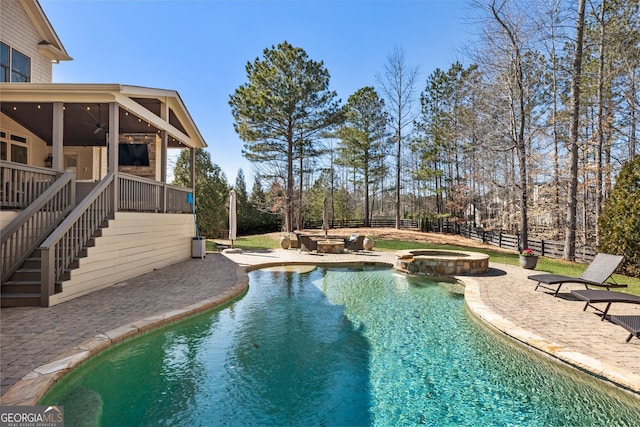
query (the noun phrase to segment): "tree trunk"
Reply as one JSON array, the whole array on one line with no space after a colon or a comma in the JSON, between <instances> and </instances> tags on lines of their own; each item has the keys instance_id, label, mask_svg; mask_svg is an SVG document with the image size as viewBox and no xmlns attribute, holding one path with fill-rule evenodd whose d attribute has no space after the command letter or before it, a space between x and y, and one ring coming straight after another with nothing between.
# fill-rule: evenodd
<instances>
[{"instance_id":1,"label":"tree trunk","mask_svg":"<svg viewBox=\"0 0 640 427\"><path fill-rule=\"evenodd\" d=\"M299 230L303 229L303 184L304 172L303 165L304 167L303 159L304 161L303 150L303 144L301 141L300 148L299 173L299 186L297 222L297 229Z\"/></svg>"},{"instance_id":2,"label":"tree trunk","mask_svg":"<svg viewBox=\"0 0 640 427\"><path fill-rule=\"evenodd\" d=\"M569 162L570 182L568 196L568 204L563 258L567 260L575 260L575 255L576 223L578 172L578 133L580 102L580 86L583 44L584 21L585 9L585 0L580 0L578 7L578 14L576 22L576 37L572 69L571 96L571 114L569 150Z\"/></svg>"},{"instance_id":3,"label":"tree trunk","mask_svg":"<svg viewBox=\"0 0 640 427\"><path fill-rule=\"evenodd\" d=\"M515 54L515 62L514 67L517 90L517 111L512 111L513 128L512 135L517 153L519 170L520 192L520 212L519 233L521 245L520 251L528 246L528 210L527 154L525 138L526 115L525 106L525 93L521 47L514 31L500 16L493 2L491 9L494 16L499 25L503 28L509 39Z\"/></svg>"},{"instance_id":4,"label":"tree trunk","mask_svg":"<svg viewBox=\"0 0 640 427\"><path fill-rule=\"evenodd\" d=\"M400 229L400 209L401 211L400 201L401 189L400 191L401 177L401 123L398 119L397 139L396 166L396 187L395 210L395 223L396 229ZM401 116L401 114L398 115Z\"/></svg>"},{"instance_id":5,"label":"tree trunk","mask_svg":"<svg viewBox=\"0 0 640 427\"><path fill-rule=\"evenodd\" d=\"M602 0L601 6L600 23L599 60L597 96L598 107L597 118L597 127L598 137L596 153L596 199L595 220L597 225L602 211L603 197L603 173L602 166L603 148L605 139L604 122L604 97L603 93L604 87L604 60L605 56L604 52L605 36L605 9L606 1ZM595 235L596 246L599 245L600 238L599 227L596 226L596 237Z\"/></svg>"}]
</instances>

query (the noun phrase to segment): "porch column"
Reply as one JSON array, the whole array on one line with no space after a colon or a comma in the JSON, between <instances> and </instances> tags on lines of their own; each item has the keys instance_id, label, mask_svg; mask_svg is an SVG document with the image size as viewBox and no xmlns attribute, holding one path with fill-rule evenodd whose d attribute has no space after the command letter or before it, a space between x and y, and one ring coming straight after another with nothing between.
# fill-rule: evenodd
<instances>
[{"instance_id":1,"label":"porch column","mask_svg":"<svg viewBox=\"0 0 640 427\"><path fill-rule=\"evenodd\" d=\"M118 172L118 162L119 122L119 107L117 103L113 102L109 104L109 130L107 142L108 146L108 172Z\"/></svg>"},{"instance_id":2,"label":"porch column","mask_svg":"<svg viewBox=\"0 0 640 427\"><path fill-rule=\"evenodd\" d=\"M52 107L53 111L52 141L52 169L55 171L60 172L64 171L63 157L63 140L64 134L63 130L64 126L64 104L60 102L54 102Z\"/></svg>"},{"instance_id":3,"label":"porch column","mask_svg":"<svg viewBox=\"0 0 640 427\"><path fill-rule=\"evenodd\" d=\"M118 165L119 161L118 157L119 129L119 105L112 101L109 105L109 131L107 140L108 148L108 169L109 173L114 173L113 200L114 213L119 211L119 188Z\"/></svg>"},{"instance_id":4,"label":"porch column","mask_svg":"<svg viewBox=\"0 0 640 427\"><path fill-rule=\"evenodd\" d=\"M160 166L161 170L160 179L163 183L167 184L167 167L168 145L168 134L166 130L162 129L160 133L161 143L161 162ZM165 101L161 106L160 117L167 123L169 123L169 109L168 105Z\"/></svg>"},{"instance_id":5,"label":"porch column","mask_svg":"<svg viewBox=\"0 0 640 427\"><path fill-rule=\"evenodd\" d=\"M160 164L161 172L160 179L163 184L162 189L163 189L162 200L162 212L167 213L167 195L168 191L167 186L167 158L168 154L167 150L168 144L168 134L164 129L160 133L161 143L160 156L161 154Z\"/></svg>"},{"instance_id":6,"label":"porch column","mask_svg":"<svg viewBox=\"0 0 640 427\"><path fill-rule=\"evenodd\" d=\"M194 148L190 148L190 172L189 170L190 183L191 187L194 191L194 198L195 196L195 171L196 153L196 149ZM195 204L195 199L194 202Z\"/></svg>"}]
</instances>

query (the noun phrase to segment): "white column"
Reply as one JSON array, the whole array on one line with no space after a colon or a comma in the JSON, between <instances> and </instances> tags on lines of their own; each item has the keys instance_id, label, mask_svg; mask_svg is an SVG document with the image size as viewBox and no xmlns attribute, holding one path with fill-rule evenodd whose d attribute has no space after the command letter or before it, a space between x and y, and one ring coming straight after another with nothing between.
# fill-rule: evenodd
<instances>
[{"instance_id":1,"label":"white column","mask_svg":"<svg viewBox=\"0 0 640 427\"><path fill-rule=\"evenodd\" d=\"M117 172L118 168L118 153L119 131L119 106L116 102L109 103L109 119L108 148L108 172Z\"/></svg>"},{"instance_id":2,"label":"white column","mask_svg":"<svg viewBox=\"0 0 640 427\"><path fill-rule=\"evenodd\" d=\"M53 102L53 114L52 137L52 170L60 172L64 171L63 154L64 134L63 130L64 126L64 104L60 102Z\"/></svg>"},{"instance_id":3,"label":"white column","mask_svg":"<svg viewBox=\"0 0 640 427\"><path fill-rule=\"evenodd\" d=\"M168 134L165 129L162 129L160 133L161 141L161 174L160 179L162 183L167 183L168 145ZM169 122L169 108L168 104L165 99L161 106L160 115L164 122L168 124Z\"/></svg>"}]
</instances>

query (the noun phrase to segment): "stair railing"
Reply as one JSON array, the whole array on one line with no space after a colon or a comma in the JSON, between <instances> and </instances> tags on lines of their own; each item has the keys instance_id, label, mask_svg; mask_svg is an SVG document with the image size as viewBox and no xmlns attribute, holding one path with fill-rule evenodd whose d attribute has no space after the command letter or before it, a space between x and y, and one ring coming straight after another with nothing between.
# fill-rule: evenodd
<instances>
[{"instance_id":1,"label":"stair railing","mask_svg":"<svg viewBox=\"0 0 640 427\"><path fill-rule=\"evenodd\" d=\"M32 166L5 161L0 161L0 176L2 180L2 186L0 189L0 207L14 209L23 209L27 207L52 185L61 174L51 169Z\"/></svg>"},{"instance_id":2,"label":"stair railing","mask_svg":"<svg viewBox=\"0 0 640 427\"><path fill-rule=\"evenodd\" d=\"M42 261L41 274L41 306L49 306L49 299L55 292L55 284L61 281L64 275L99 228L109 219L113 219L115 214L115 173L111 172L87 195L48 238L44 241L40 247Z\"/></svg>"},{"instance_id":3,"label":"stair railing","mask_svg":"<svg viewBox=\"0 0 640 427\"><path fill-rule=\"evenodd\" d=\"M75 204L75 175L71 173L65 173L45 190L2 230L1 245L2 267L2 282L6 281L28 257L64 219L67 214L72 211Z\"/></svg>"}]
</instances>

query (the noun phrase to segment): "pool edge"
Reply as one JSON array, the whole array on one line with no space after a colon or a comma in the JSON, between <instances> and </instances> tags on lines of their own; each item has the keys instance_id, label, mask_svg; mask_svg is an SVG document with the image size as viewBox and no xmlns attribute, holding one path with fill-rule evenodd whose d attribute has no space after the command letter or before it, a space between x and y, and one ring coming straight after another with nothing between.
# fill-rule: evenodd
<instances>
[{"instance_id":1,"label":"pool edge","mask_svg":"<svg viewBox=\"0 0 640 427\"><path fill-rule=\"evenodd\" d=\"M494 329L517 342L537 350L572 367L584 372L598 379L609 383L640 398L640 376L632 374L625 370L617 368L613 365L571 349L558 343L552 342L517 325L490 309L482 300L480 293L480 286L478 282L467 276L456 276L454 277L465 285L465 304L469 312L484 324Z\"/></svg>"},{"instance_id":2,"label":"pool edge","mask_svg":"<svg viewBox=\"0 0 640 427\"><path fill-rule=\"evenodd\" d=\"M236 283L221 293L196 303L138 320L110 330L102 332L53 358L50 362L35 368L12 386L0 397L0 405L7 406L32 406L37 405L41 398L59 381L72 370L78 366L104 350L118 343L166 325L223 305L233 300L248 290L248 269L242 266L236 266Z\"/></svg>"},{"instance_id":3,"label":"pool edge","mask_svg":"<svg viewBox=\"0 0 640 427\"><path fill-rule=\"evenodd\" d=\"M267 267L296 264L311 264L327 266L343 266L358 264L384 266L392 268L392 264L384 261L304 262L291 262L279 261L236 266L236 283L221 294L212 297L185 307L142 319L102 333L57 356L54 361L36 368L7 390L0 398L0 405L23 406L37 405L39 401L51 387L74 368L114 344L168 324L216 307L225 304L238 296L248 288L248 272ZM542 352L564 363L620 388L640 398L640 376L634 374L541 337L516 325L493 311L481 300L479 283L469 276L453 276L465 286L465 304L469 312L484 324L525 345Z\"/></svg>"}]
</instances>

